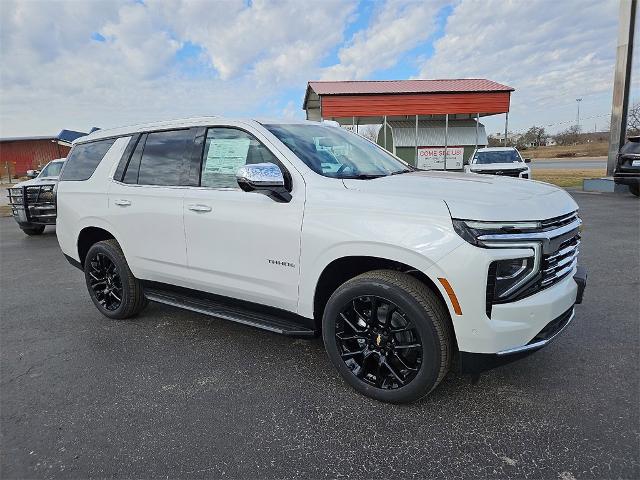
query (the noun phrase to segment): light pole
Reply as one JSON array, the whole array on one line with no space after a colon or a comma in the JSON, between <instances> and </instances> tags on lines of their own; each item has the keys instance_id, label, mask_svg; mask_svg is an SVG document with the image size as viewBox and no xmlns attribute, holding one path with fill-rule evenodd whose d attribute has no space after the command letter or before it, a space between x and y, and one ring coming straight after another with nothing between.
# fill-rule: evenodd
<instances>
[{"instance_id":1,"label":"light pole","mask_svg":"<svg viewBox=\"0 0 640 480\"><path fill-rule=\"evenodd\" d=\"M578 98L576 99L577 105L577 120L576 125L578 132L580 129L580 103L582 100L582 98Z\"/></svg>"}]
</instances>

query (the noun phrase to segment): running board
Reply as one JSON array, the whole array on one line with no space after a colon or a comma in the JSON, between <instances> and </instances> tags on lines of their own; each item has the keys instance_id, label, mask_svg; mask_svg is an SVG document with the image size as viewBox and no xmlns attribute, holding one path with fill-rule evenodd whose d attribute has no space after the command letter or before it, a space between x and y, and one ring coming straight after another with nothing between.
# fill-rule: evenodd
<instances>
[{"instance_id":1,"label":"running board","mask_svg":"<svg viewBox=\"0 0 640 480\"><path fill-rule=\"evenodd\" d=\"M252 310L243 306L231 305L194 295L179 293L168 291L145 288L145 295L148 300L188 310L207 315L228 320L288 336L305 337L311 337L316 335L315 331L295 321L282 318L287 314L280 316Z\"/></svg>"}]
</instances>

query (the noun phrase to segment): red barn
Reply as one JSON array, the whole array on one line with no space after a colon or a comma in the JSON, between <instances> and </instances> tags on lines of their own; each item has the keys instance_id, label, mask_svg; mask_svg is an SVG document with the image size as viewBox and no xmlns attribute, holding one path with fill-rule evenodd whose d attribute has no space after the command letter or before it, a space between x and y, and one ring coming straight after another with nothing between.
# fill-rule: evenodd
<instances>
[{"instance_id":1,"label":"red barn","mask_svg":"<svg viewBox=\"0 0 640 480\"><path fill-rule=\"evenodd\" d=\"M21 137L0 138L0 176L6 176L10 171L13 176L23 176L28 170L40 168L53 159L66 157L71 147L71 142L77 138L86 135L86 133L67 130L63 130L56 136L43 136Z\"/></svg>"}]
</instances>

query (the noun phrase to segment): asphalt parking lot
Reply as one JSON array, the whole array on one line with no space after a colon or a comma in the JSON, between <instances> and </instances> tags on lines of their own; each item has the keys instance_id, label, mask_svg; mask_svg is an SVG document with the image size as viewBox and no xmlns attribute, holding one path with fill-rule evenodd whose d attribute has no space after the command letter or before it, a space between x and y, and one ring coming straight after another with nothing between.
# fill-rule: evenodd
<instances>
[{"instance_id":1,"label":"asphalt parking lot","mask_svg":"<svg viewBox=\"0 0 640 480\"><path fill-rule=\"evenodd\" d=\"M582 478L640 478L639 368L640 322L640 203L630 195L575 193L585 225L581 261L590 273L585 299L569 329L553 344L529 358L485 374L476 386L466 377L451 373L430 397L409 406L391 406L362 397L342 382L327 360L320 340L293 339L152 303L136 321L112 321L101 316L90 301L81 272L70 266L60 253L53 228L40 237L25 237L10 218L0 218L1 289L0 361L1 478L167 477L178 478L357 478L434 477Z\"/></svg>"}]
</instances>

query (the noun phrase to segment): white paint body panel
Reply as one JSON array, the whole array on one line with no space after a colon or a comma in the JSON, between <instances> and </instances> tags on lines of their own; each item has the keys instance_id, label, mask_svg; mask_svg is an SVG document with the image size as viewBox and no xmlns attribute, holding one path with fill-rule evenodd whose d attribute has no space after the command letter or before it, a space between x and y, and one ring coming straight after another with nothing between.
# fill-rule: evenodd
<instances>
[{"instance_id":1,"label":"white paint body panel","mask_svg":"<svg viewBox=\"0 0 640 480\"><path fill-rule=\"evenodd\" d=\"M121 245L133 273L141 279L159 281L281 308L309 318L314 316L314 296L319 276L332 261L348 256L368 256L401 262L427 275L438 288L450 311L459 348L469 352L492 353L525 344L552 319L567 310L575 302L577 287L571 276L550 288L519 301L495 306L491 320L485 314L485 290L489 262L528 253L520 249L481 249L468 244L454 232L451 218L493 221L541 220L564 215L578 208L567 192L547 184L502 177L444 172L417 172L369 180L338 180L317 175L259 123L251 121L226 121L215 116L115 130L119 136L162 128L193 126L239 126L253 134L270 149L290 172L293 180L292 202L280 204L262 194L235 189L129 186L111 180L128 139L117 139L91 178L83 182L60 182L58 190L58 237L63 253L79 261L77 238L83 228L94 225L109 231ZM447 277L457 296L464 314L456 315L446 293L437 279ZM191 204L210 206L210 212L193 212ZM82 141L108 137L110 132L97 132ZM130 200L130 206L115 205L116 200ZM286 266L269 263L269 259L292 264Z\"/></svg>"}]
</instances>

